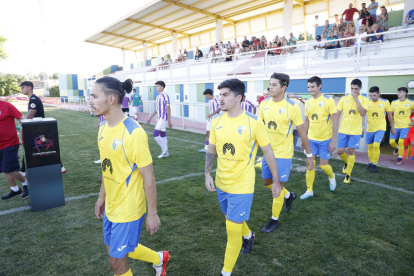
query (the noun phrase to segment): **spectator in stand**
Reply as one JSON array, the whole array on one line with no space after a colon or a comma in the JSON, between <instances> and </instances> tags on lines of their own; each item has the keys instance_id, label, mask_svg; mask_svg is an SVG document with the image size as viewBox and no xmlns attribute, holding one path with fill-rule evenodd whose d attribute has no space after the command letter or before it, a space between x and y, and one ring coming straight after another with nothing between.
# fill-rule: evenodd
<instances>
[{"instance_id":1,"label":"spectator in stand","mask_svg":"<svg viewBox=\"0 0 414 276\"><path fill-rule=\"evenodd\" d=\"M375 22L375 20L371 15L369 11L368 13L367 11L366 16L362 21L362 24L366 25L368 28L372 27Z\"/></svg>"},{"instance_id":2,"label":"spectator in stand","mask_svg":"<svg viewBox=\"0 0 414 276\"><path fill-rule=\"evenodd\" d=\"M381 8L381 13L377 18L376 22L378 23L379 27L382 31L388 31L389 27L388 22L389 17L387 11L387 10L383 5Z\"/></svg>"},{"instance_id":3,"label":"spectator in stand","mask_svg":"<svg viewBox=\"0 0 414 276\"><path fill-rule=\"evenodd\" d=\"M267 38L266 40L265 36L262 36L261 41L260 40L261 44L262 44L266 46L267 46L268 42L267 44Z\"/></svg>"},{"instance_id":4,"label":"spectator in stand","mask_svg":"<svg viewBox=\"0 0 414 276\"><path fill-rule=\"evenodd\" d=\"M342 38L343 38L344 34L345 34L345 30L347 27L347 23L345 23L343 17L342 19L341 17L340 22L338 26L339 30L339 37Z\"/></svg>"},{"instance_id":5,"label":"spectator in stand","mask_svg":"<svg viewBox=\"0 0 414 276\"><path fill-rule=\"evenodd\" d=\"M345 31L344 37L342 38L350 38L352 39L345 40L343 44L345 48L346 47L350 47L354 45L354 38L356 29L355 28L351 22L349 24L348 22L348 27Z\"/></svg>"},{"instance_id":6,"label":"spectator in stand","mask_svg":"<svg viewBox=\"0 0 414 276\"><path fill-rule=\"evenodd\" d=\"M414 24L414 9L413 9L409 11L405 17L404 23L403 25L403 29L408 29L408 27L409 25ZM404 33L407 33L407 31L404 31Z\"/></svg>"},{"instance_id":7,"label":"spectator in stand","mask_svg":"<svg viewBox=\"0 0 414 276\"><path fill-rule=\"evenodd\" d=\"M337 48L341 48L339 41L331 42L328 41L334 40L339 38L335 37L333 32L332 30L329 32L329 36L326 43L325 49L325 53L324 55L325 61L328 57L328 53L332 51L326 51L326 50L330 50L335 49L334 52L335 59L339 58L338 57L338 52Z\"/></svg>"},{"instance_id":8,"label":"spectator in stand","mask_svg":"<svg viewBox=\"0 0 414 276\"><path fill-rule=\"evenodd\" d=\"M203 57L203 52L201 50L200 51L198 47L196 47L196 51L194 52L196 52L195 56L195 60L198 60Z\"/></svg>"},{"instance_id":9,"label":"spectator in stand","mask_svg":"<svg viewBox=\"0 0 414 276\"><path fill-rule=\"evenodd\" d=\"M214 51L214 56L215 58L213 59L216 64L217 62L217 61L220 56L222 51L224 51L225 48L220 50L218 46L217 45Z\"/></svg>"},{"instance_id":10,"label":"spectator in stand","mask_svg":"<svg viewBox=\"0 0 414 276\"><path fill-rule=\"evenodd\" d=\"M380 33L384 32L380 29L379 30L379 26L376 22L372 27L371 35L372 34L376 34L374 35L369 37L370 43L371 45L375 45L375 51L374 55L377 55L379 43L382 43L383 41L383 35Z\"/></svg>"},{"instance_id":11,"label":"spectator in stand","mask_svg":"<svg viewBox=\"0 0 414 276\"><path fill-rule=\"evenodd\" d=\"M239 44L237 44L235 50L234 48L235 60L238 60L238 56L241 52L241 48L240 48Z\"/></svg>"},{"instance_id":12,"label":"spectator in stand","mask_svg":"<svg viewBox=\"0 0 414 276\"><path fill-rule=\"evenodd\" d=\"M182 59L182 62L186 61L188 57L188 54L185 48L184 51Z\"/></svg>"},{"instance_id":13,"label":"spectator in stand","mask_svg":"<svg viewBox=\"0 0 414 276\"><path fill-rule=\"evenodd\" d=\"M183 55L180 49L178 55L178 60L177 58L176 63L179 62L181 62L183 59Z\"/></svg>"},{"instance_id":14,"label":"spectator in stand","mask_svg":"<svg viewBox=\"0 0 414 276\"><path fill-rule=\"evenodd\" d=\"M273 42L277 42L275 41L280 40L278 35L277 34L273 40Z\"/></svg>"},{"instance_id":15,"label":"spectator in stand","mask_svg":"<svg viewBox=\"0 0 414 276\"><path fill-rule=\"evenodd\" d=\"M335 14L334 17L334 23L339 23L340 21L338 14Z\"/></svg>"},{"instance_id":16,"label":"spectator in stand","mask_svg":"<svg viewBox=\"0 0 414 276\"><path fill-rule=\"evenodd\" d=\"M365 18L367 10L366 5L365 3L362 3L362 8L359 12L359 16L356 22L358 27L358 29L361 24L362 24L362 20Z\"/></svg>"},{"instance_id":17,"label":"spectator in stand","mask_svg":"<svg viewBox=\"0 0 414 276\"><path fill-rule=\"evenodd\" d=\"M326 43L321 41L323 40L322 39L320 35L319 34L316 38L317 43L313 46L314 50L319 51L325 49Z\"/></svg>"},{"instance_id":18,"label":"spectator in stand","mask_svg":"<svg viewBox=\"0 0 414 276\"><path fill-rule=\"evenodd\" d=\"M375 0L371 0L371 4L368 6L367 11L369 11L371 15L374 19L374 23L376 20L377 16L376 16L378 5L378 4Z\"/></svg>"},{"instance_id":19,"label":"spectator in stand","mask_svg":"<svg viewBox=\"0 0 414 276\"><path fill-rule=\"evenodd\" d=\"M283 40L281 50L281 54L279 55L287 55L289 51L288 46L288 42L285 38L285 40Z\"/></svg>"},{"instance_id":20,"label":"spectator in stand","mask_svg":"<svg viewBox=\"0 0 414 276\"><path fill-rule=\"evenodd\" d=\"M246 36L245 35L244 40L242 43L243 52L248 52L250 49L250 43Z\"/></svg>"},{"instance_id":21,"label":"spectator in stand","mask_svg":"<svg viewBox=\"0 0 414 276\"><path fill-rule=\"evenodd\" d=\"M229 45L227 48L227 56L225 61L228 62L233 60L233 56L232 56L234 52L233 49L232 45Z\"/></svg>"},{"instance_id":22,"label":"spectator in stand","mask_svg":"<svg viewBox=\"0 0 414 276\"><path fill-rule=\"evenodd\" d=\"M252 52L257 50L256 47L256 46L254 42L255 42L255 37L253 36L251 37L250 46L250 51L252 51Z\"/></svg>"},{"instance_id":23,"label":"spectator in stand","mask_svg":"<svg viewBox=\"0 0 414 276\"><path fill-rule=\"evenodd\" d=\"M260 48L260 40L257 38L255 38L254 43L256 50L257 52Z\"/></svg>"},{"instance_id":24,"label":"spectator in stand","mask_svg":"<svg viewBox=\"0 0 414 276\"><path fill-rule=\"evenodd\" d=\"M334 32L334 36L340 37L339 36L339 28L338 28L336 23L335 22L332 26L332 31Z\"/></svg>"},{"instance_id":25,"label":"spectator in stand","mask_svg":"<svg viewBox=\"0 0 414 276\"><path fill-rule=\"evenodd\" d=\"M237 44L238 46L237 38L235 38L234 41L233 45L232 43L232 48L236 48Z\"/></svg>"},{"instance_id":26,"label":"spectator in stand","mask_svg":"<svg viewBox=\"0 0 414 276\"><path fill-rule=\"evenodd\" d=\"M258 102L260 106L260 104L264 99L265 99L269 97L270 95L269 89L265 90L264 89L263 95L259 98Z\"/></svg>"},{"instance_id":27,"label":"spectator in stand","mask_svg":"<svg viewBox=\"0 0 414 276\"><path fill-rule=\"evenodd\" d=\"M314 25L311 26L315 27L319 26L319 19L318 15L315 15Z\"/></svg>"},{"instance_id":28,"label":"spectator in stand","mask_svg":"<svg viewBox=\"0 0 414 276\"><path fill-rule=\"evenodd\" d=\"M355 13L359 13L358 9L354 8L353 9L353 5L351 2L349 5L349 9L346 9L343 13L341 19L345 14L345 23L352 22L353 22L353 18Z\"/></svg>"},{"instance_id":29,"label":"spectator in stand","mask_svg":"<svg viewBox=\"0 0 414 276\"><path fill-rule=\"evenodd\" d=\"M160 68L161 70L164 69L165 61L163 57L161 57L161 62L158 66L157 64L159 70Z\"/></svg>"},{"instance_id":30,"label":"spectator in stand","mask_svg":"<svg viewBox=\"0 0 414 276\"><path fill-rule=\"evenodd\" d=\"M351 48L351 53L348 53L349 58L353 53L357 54L358 49L357 49L359 45L361 52L362 50L362 54L365 55L366 49L367 34L365 31L365 26L360 26L358 30L359 30L358 34L356 34L356 40L354 44L355 47L356 45L355 49Z\"/></svg>"},{"instance_id":31,"label":"spectator in stand","mask_svg":"<svg viewBox=\"0 0 414 276\"><path fill-rule=\"evenodd\" d=\"M213 59L215 55L215 50L213 46L210 46L209 52L208 53L206 57L206 58L210 58L211 60L211 64L213 61Z\"/></svg>"},{"instance_id":32,"label":"spectator in stand","mask_svg":"<svg viewBox=\"0 0 414 276\"><path fill-rule=\"evenodd\" d=\"M172 60L170 56L171 55L167 55L167 59L166 63L168 64L172 64Z\"/></svg>"},{"instance_id":33,"label":"spectator in stand","mask_svg":"<svg viewBox=\"0 0 414 276\"><path fill-rule=\"evenodd\" d=\"M293 46L297 44L297 38L295 37L294 36L292 32L290 34L289 42L289 46ZM293 49L296 49L296 47L292 47L287 50L290 51L291 55L293 53Z\"/></svg>"},{"instance_id":34,"label":"spectator in stand","mask_svg":"<svg viewBox=\"0 0 414 276\"><path fill-rule=\"evenodd\" d=\"M329 24L329 20L325 20L325 25L324 25L322 33L324 33L325 36L328 36L329 32L332 28L332 25Z\"/></svg>"}]
</instances>

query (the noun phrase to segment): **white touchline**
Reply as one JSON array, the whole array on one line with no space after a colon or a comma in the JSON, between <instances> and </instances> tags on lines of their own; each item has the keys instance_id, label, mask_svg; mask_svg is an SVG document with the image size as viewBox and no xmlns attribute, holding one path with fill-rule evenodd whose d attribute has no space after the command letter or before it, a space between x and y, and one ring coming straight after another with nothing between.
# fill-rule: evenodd
<instances>
[{"instance_id":1,"label":"white touchline","mask_svg":"<svg viewBox=\"0 0 414 276\"><path fill-rule=\"evenodd\" d=\"M156 180L156 184L166 183L167 182L184 179L190 177L204 175L204 171L203 173L197 173L185 175L179 177L175 177L163 180L157 181ZM26 210L30 210L30 206L24 206L22 207L21 207L4 211L0 211L0 216L17 212ZM99 195L99 193L91 193L84 195L76 196L64 199L67 202L82 199L91 197ZM213 173L217 170L212 170Z\"/></svg>"}]
</instances>

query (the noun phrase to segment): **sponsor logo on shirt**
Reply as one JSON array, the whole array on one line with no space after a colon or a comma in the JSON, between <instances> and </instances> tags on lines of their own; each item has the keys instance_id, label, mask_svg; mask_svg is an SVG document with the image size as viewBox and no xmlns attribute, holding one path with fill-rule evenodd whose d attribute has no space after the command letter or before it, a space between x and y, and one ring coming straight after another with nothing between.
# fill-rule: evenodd
<instances>
[{"instance_id":1,"label":"sponsor logo on shirt","mask_svg":"<svg viewBox=\"0 0 414 276\"><path fill-rule=\"evenodd\" d=\"M318 120L318 115L316 114L312 114L312 118L311 116L312 120Z\"/></svg>"},{"instance_id":2,"label":"sponsor logo on shirt","mask_svg":"<svg viewBox=\"0 0 414 276\"><path fill-rule=\"evenodd\" d=\"M113 142L112 146L114 151L118 150L121 144L121 141L116 139L114 139Z\"/></svg>"},{"instance_id":3,"label":"sponsor logo on shirt","mask_svg":"<svg viewBox=\"0 0 414 276\"><path fill-rule=\"evenodd\" d=\"M235 153L235 146L234 148L233 144L229 143L225 143L223 146L223 154L227 154L225 153L230 152L233 157Z\"/></svg>"},{"instance_id":4,"label":"sponsor logo on shirt","mask_svg":"<svg viewBox=\"0 0 414 276\"><path fill-rule=\"evenodd\" d=\"M241 135L245 134L245 133L247 129L247 127L243 126L239 126L238 129L238 133Z\"/></svg>"},{"instance_id":5,"label":"sponsor logo on shirt","mask_svg":"<svg viewBox=\"0 0 414 276\"><path fill-rule=\"evenodd\" d=\"M221 126L215 129L218 130L224 127Z\"/></svg>"},{"instance_id":6,"label":"sponsor logo on shirt","mask_svg":"<svg viewBox=\"0 0 414 276\"><path fill-rule=\"evenodd\" d=\"M277 129L277 125L276 122L272 121L271 120L268 124L268 128L271 129L273 126L274 131L275 130Z\"/></svg>"},{"instance_id":7,"label":"sponsor logo on shirt","mask_svg":"<svg viewBox=\"0 0 414 276\"><path fill-rule=\"evenodd\" d=\"M403 111L399 111L399 115L404 115L406 113Z\"/></svg>"},{"instance_id":8,"label":"sponsor logo on shirt","mask_svg":"<svg viewBox=\"0 0 414 276\"><path fill-rule=\"evenodd\" d=\"M372 117L378 117L378 113L377 112L373 112L372 115Z\"/></svg>"},{"instance_id":9,"label":"sponsor logo on shirt","mask_svg":"<svg viewBox=\"0 0 414 276\"><path fill-rule=\"evenodd\" d=\"M356 115L356 111L352 109L349 111L349 115L354 114L352 115Z\"/></svg>"},{"instance_id":10,"label":"sponsor logo on shirt","mask_svg":"<svg viewBox=\"0 0 414 276\"><path fill-rule=\"evenodd\" d=\"M102 163L102 171L105 172L107 168L108 166L109 168L109 172L112 174L113 173L112 164L110 160L110 159L105 158Z\"/></svg>"}]
</instances>

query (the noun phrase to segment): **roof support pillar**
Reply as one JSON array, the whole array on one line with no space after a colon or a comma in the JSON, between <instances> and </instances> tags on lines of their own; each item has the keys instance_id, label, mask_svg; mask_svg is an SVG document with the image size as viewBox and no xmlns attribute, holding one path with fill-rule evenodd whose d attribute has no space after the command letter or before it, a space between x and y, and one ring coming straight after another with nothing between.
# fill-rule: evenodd
<instances>
[{"instance_id":1,"label":"roof support pillar","mask_svg":"<svg viewBox=\"0 0 414 276\"><path fill-rule=\"evenodd\" d=\"M143 62L143 67L146 67L147 66L148 52L148 44L149 43L145 42L143 44L142 56Z\"/></svg>"},{"instance_id":2,"label":"roof support pillar","mask_svg":"<svg viewBox=\"0 0 414 276\"><path fill-rule=\"evenodd\" d=\"M216 19L215 34L216 38L216 42L219 46L220 44L220 42L223 41L223 20L221 19Z\"/></svg>"},{"instance_id":3,"label":"roof support pillar","mask_svg":"<svg viewBox=\"0 0 414 276\"><path fill-rule=\"evenodd\" d=\"M288 39L292 30L292 26L293 10L293 0L284 0L283 17L283 33L286 38L287 39Z\"/></svg>"},{"instance_id":4,"label":"roof support pillar","mask_svg":"<svg viewBox=\"0 0 414 276\"><path fill-rule=\"evenodd\" d=\"M126 51L125 49L121 49L122 55L122 63L123 71L127 70L126 65L125 53Z\"/></svg>"},{"instance_id":5,"label":"roof support pillar","mask_svg":"<svg viewBox=\"0 0 414 276\"><path fill-rule=\"evenodd\" d=\"M177 58L178 43L177 34L176 32L172 32L172 42L171 55L171 59L174 63Z\"/></svg>"}]
</instances>

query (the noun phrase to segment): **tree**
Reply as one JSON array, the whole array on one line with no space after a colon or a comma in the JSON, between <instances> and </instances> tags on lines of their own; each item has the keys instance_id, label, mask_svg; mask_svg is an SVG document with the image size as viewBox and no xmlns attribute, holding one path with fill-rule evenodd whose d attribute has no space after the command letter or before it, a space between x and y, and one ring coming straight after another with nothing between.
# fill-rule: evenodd
<instances>
[{"instance_id":1,"label":"tree","mask_svg":"<svg viewBox=\"0 0 414 276\"><path fill-rule=\"evenodd\" d=\"M34 75L30 70L26 75L27 79L30 80L37 80L39 79L38 76Z\"/></svg>"},{"instance_id":2,"label":"tree","mask_svg":"<svg viewBox=\"0 0 414 276\"><path fill-rule=\"evenodd\" d=\"M9 56L9 55L5 50L5 45L8 39L4 37L1 34L0 37L0 61L3 60L7 59Z\"/></svg>"},{"instance_id":3,"label":"tree","mask_svg":"<svg viewBox=\"0 0 414 276\"><path fill-rule=\"evenodd\" d=\"M38 79L41 80L46 80L46 76L47 76L46 72L40 72L38 75Z\"/></svg>"},{"instance_id":4,"label":"tree","mask_svg":"<svg viewBox=\"0 0 414 276\"><path fill-rule=\"evenodd\" d=\"M4 74L3 76L7 77L8 76L9 76L15 79L16 81L19 85L23 82L27 80L26 76L21 75L17 74ZM0 74L1 76L1 72Z\"/></svg>"},{"instance_id":5,"label":"tree","mask_svg":"<svg viewBox=\"0 0 414 276\"><path fill-rule=\"evenodd\" d=\"M57 85L55 86L54 86L49 89L50 97L60 97L60 90L58 85Z\"/></svg>"},{"instance_id":6,"label":"tree","mask_svg":"<svg viewBox=\"0 0 414 276\"><path fill-rule=\"evenodd\" d=\"M14 93L20 92L20 88L19 85L16 80L12 76L8 75L1 75L0 78L0 96L8 96Z\"/></svg>"},{"instance_id":7,"label":"tree","mask_svg":"<svg viewBox=\"0 0 414 276\"><path fill-rule=\"evenodd\" d=\"M58 78L58 73L53 73L53 75L49 75L49 79L58 79L59 77Z\"/></svg>"}]
</instances>

